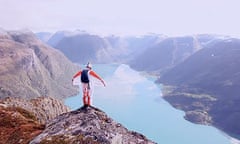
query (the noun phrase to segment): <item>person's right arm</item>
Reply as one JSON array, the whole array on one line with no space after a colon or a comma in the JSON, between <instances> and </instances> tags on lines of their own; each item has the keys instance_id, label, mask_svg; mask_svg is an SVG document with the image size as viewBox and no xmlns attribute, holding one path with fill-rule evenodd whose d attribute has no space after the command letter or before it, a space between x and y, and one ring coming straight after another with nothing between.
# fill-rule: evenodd
<instances>
[{"instance_id":1,"label":"person's right arm","mask_svg":"<svg viewBox=\"0 0 240 144\"><path fill-rule=\"evenodd\" d=\"M81 70L75 74L72 79L72 80L77 77L81 75L82 71Z\"/></svg>"}]
</instances>

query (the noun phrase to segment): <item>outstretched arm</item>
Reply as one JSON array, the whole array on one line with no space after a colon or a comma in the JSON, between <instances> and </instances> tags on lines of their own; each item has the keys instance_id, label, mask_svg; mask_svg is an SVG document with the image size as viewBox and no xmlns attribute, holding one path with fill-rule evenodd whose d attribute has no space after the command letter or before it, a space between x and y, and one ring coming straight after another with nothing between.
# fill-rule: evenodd
<instances>
[{"instance_id":1,"label":"outstretched arm","mask_svg":"<svg viewBox=\"0 0 240 144\"><path fill-rule=\"evenodd\" d=\"M72 80L77 77L81 75L82 71L81 70L75 74L72 79Z\"/></svg>"},{"instance_id":2,"label":"outstretched arm","mask_svg":"<svg viewBox=\"0 0 240 144\"><path fill-rule=\"evenodd\" d=\"M105 87L106 85L103 79L96 73L92 70L91 70L89 74L98 79L102 82Z\"/></svg>"}]
</instances>

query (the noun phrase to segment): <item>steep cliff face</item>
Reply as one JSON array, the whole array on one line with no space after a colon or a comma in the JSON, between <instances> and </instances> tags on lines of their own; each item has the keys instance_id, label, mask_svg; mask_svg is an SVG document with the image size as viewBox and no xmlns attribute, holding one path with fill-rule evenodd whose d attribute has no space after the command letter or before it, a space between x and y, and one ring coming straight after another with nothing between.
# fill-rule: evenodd
<instances>
[{"instance_id":1,"label":"steep cliff face","mask_svg":"<svg viewBox=\"0 0 240 144\"><path fill-rule=\"evenodd\" d=\"M57 50L46 45L36 38L34 34L28 31L26 32L5 31L0 34L0 98L10 97L32 98L45 95L58 96L58 98L61 98L73 95L77 93L77 89L71 85L71 79L73 74L78 70L78 66L75 65L68 60L62 53Z\"/></svg>"},{"instance_id":2,"label":"steep cliff face","mask_svg":"<svg viewBox=\"0 0 240 144\"><path fill-rule=\"evenodd\" d=\"M47 124L46 129L39 135L35 139L30 142L31 144L46 143L50 144L53 143L74 144L78 143L89 144L135 144L152 144L155 142L150 141L143 135L136 132L130 131L125 128L120 124L116 122L112 119L108 117L105 113L98 109L93 107L83 107L78 110L63 114L57 117Z\"/></svg>"},{"instance_id":3,"label":"steep cliff face","mask_svg":"<svg viewBox=\"0 0 240 144\"><path fill-rule=\"evenodd\" d=\"M32 113L40 123L44 124L59 115L70 111L71 110L60 101L56 99L49 97L39 97L32 99L28 100L17 98L10 98L10 97L0 101L0 104L2 104L8 107L18 107L26 110Z\"/></svg>"}]
</instances>

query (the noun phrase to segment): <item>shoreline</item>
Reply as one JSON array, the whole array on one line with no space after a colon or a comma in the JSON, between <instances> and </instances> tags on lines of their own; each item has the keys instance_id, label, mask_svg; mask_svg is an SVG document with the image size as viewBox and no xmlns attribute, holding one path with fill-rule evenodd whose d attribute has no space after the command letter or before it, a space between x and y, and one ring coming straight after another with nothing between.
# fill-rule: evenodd
<instances>
[{"instance_id":1,"label":"shoreline","mask_svg":"<svg viewBox=\"0 0 240 144\"><path fill-rule=\"evenodd\" d=\"M191 95L188 93L178 93L174 91L179 88L175 87L169 86L159 83L156 83L161 86L162 86L162 98L167 102L173 107L176 109L181 110L185 113L184 119L192 123L196 124L212 126L229 138L232 144L240 144L240 140L237 136L235 137L227 131L223 131L220 126L214 125L215 121L214 122L212 115L214 115L210 113L210 111L212 107L206 108L204 107L208 107L208 103L216 101L212 97L204 94L195 94ZM198 105L195 104L197 103Z\"/></svg>"}]
</instances>

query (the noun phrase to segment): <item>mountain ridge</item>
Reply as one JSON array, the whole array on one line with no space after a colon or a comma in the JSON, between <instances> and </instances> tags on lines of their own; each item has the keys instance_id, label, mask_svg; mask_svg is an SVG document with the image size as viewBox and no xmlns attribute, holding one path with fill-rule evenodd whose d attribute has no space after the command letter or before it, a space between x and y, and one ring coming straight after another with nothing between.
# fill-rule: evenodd
<instances>
[{"instance_id":1,"label":"mountain ridge","mask_svg":"<svg viewBox=\"0 0 240 144\"><path fill-rule=\"evenodd\" d=\"M74 62L80 63L82 64L88 61L95 63L113 63L118 62L126 63L136 55L140 54L143 50L147 48L148 45L152 45L165 37L165 36L156 34L146 35L139 37L120 37L112 35L113 36L107 36L103 37L101 36L80 31L59 31L54 34L50 38L46 43L59 50L63 52L68 58ZM36 35L40 38L43 39L41 34L37 33Z\"/></svg>"}]
</instances>

